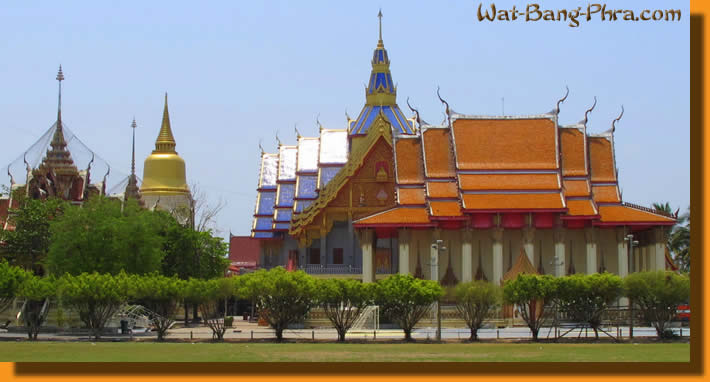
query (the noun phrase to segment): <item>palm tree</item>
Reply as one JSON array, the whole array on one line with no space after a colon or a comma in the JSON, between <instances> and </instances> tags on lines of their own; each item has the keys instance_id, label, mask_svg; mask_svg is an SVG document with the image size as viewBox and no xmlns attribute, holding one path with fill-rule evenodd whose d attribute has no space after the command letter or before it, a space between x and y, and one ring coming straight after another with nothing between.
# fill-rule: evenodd
<instances>
[{"instance_id":1,"label":"palm tree","mask_svg":"<svg viewBox=\"0 0 710 382\"><path fill-rule=\"evenodd\" d=\"M653 203L653 208L664 213L676 216L677 219L676 224L666 229L666 233L668 238L666 245L667 248L672 255L675 262L681 271L686 272L690 272L690 211L688 206L687 213L677 216L679 209L673 214L670 204L667 202L665 203Z\"/></svg>"}]
</instances>

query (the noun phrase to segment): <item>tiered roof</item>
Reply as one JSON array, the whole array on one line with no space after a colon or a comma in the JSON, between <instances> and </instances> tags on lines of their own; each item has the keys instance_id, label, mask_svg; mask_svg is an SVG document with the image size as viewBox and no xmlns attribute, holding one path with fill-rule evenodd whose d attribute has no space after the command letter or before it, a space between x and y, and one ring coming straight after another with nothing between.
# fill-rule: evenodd
<instances>
[{"instance_id":1,"label":"tiered roof","mask_svg":"<svg viewBox=\"0 0 710 382\"><path fill-rule=\"evenodd\" d=\"M494 213L518 213L559 214L569 227L582 227L588 224L601 226L618 225L672 225L676 219L661 212L622 202L619 190L613 145L613 130L597 135L587 135L585 123L562 127L558 125L556 111L546 114L514 117L472 116L450 113L450 125L438 126L421 126L421 133L413 136L395 136L395 153L398 205L392 209L356 221L355 225L360 227L437 225L446 226L445 220L472 220L473 226L480 227L481 218Z\"/></svg>"}]
</instances>

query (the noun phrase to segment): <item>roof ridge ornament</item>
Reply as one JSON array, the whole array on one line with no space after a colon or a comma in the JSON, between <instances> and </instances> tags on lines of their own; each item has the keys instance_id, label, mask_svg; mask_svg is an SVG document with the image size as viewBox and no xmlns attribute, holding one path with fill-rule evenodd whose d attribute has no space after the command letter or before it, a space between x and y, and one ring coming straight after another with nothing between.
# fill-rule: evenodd
<instances>
[{"instance_id":1,"label":"roof ridge ornament","mask_svg":"<svg viewBox=\"0 0 710 382\"><path fill-rule=\"evenodd\" d=\"M437 86L437 96L442 103L443 104L445 105L445 112L449 127L450 127L450 112L451 110L449 105L448 102L443 99L440 95L440 88L441 87Z\"/></svg>"},{"instance_id":2,"label":"roof ridge ornament","mask_svg":"<svg viewBox=\"0 0 710 382\"><path fill-rule=\"evenodd\" d=\"M323 129L323 127L319 119L320 113L318 113L316 119L316 123L319 128L319 131L322 131Z\"/></svg>"},{"instance_id":3,"label":"roof ridge ornament","mask_svg":"<svg viewBox=\"0 0 710 382\"><path fill-rule=\"evenodd\" d=\"M275 136L278 143L279 148L282 144L281 140L280 139L278 133L278 129L276 132L276 136Z\"/></svg>"},{"instance_id":4,"label":"roof ridge ornament","mask_svg":"<svg viewBox=\"0 0 710 382\"><path fill-rule=\"evenodd\" d=\"M595 95L594 98L594 102L592 106L588 109L585 112L583 123L586 129L586 125L588 121L588 115L595 107L597 103L597 99Z\"/></svg>"},{"instance_id":5,"label":"roof ridge ornament","mask_svg":"<svg viewBox=\"0 0 710 382\"><path fill-rule=\"evenodd\" d=\"M624 113L624 108L622 103L621 108L621 112L619 116L615 119L614 119L612 123L612 127L611 131L613 134L615 130L615 126L617 122L621 119Z\"/></svg>"},{"instance_id":6,"label":"roof ridge ornament","mask_svg":"<svg viewBox=\"0 0 710 382\"><path fill-rule=\"evenodd\" d=\"M383 15L380 8L378 13L379 23L379 43L381 44L383 43L382 34L382 19Z\"/></svg>"},{"instance_id":7,"label":"roof ridge ornament","mask_svg":"<svg viewBox=\"0 0 710 382\"><path fill-rule=\"evenodd\" d=\"M418 125L421 126L421 121L419 113L417 109L411 106L411 105L409 102L409 97L407 97L406 102L410 110L414 113L415 113L415 119Z\"/></svg>"},{"instance_id":8,"label":"roof ridge ornament","mask_svg":"<svg viewBox=\"0 0 710 382\"><path fill-rule=\"evenodd\" d=\"M298 122L294 123L294 130L296 134L297 140L301 138L301 135L298 129L297 128L297 123Z\"/></svg>"},{"instance_id":9,"label":"roof ridge ornament","mask_svg":"<svg viewBox=\"0 0 710 382\"><path fill-rule=\"evenodd\" d=\"M258 144L259 149L260 149L262 157L265 153L265 151L262 145L262 140L260 137Z\"/></svg>"},{"instance_id":10,"label":"roof ridge ornament","mask_svg":"<svg viewBox=\"0 0 710 382\"><path fill-rule=\"evenodd\" d=\"M566 91L565 95L562 98L557 101L556 108L554 113L558 115L560 111L560 106L567 98L569 94L569 88L566 84L565 89L566 87Z\"/></svg>"}]
</instances>

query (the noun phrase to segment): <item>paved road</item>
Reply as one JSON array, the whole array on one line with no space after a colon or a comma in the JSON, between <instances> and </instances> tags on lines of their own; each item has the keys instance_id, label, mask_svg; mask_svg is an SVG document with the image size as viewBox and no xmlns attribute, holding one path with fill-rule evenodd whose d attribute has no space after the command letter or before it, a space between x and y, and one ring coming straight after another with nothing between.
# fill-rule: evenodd
<instances>
[{"instance_id":1,"label":"paved road","mask_svg":"<svg viewBox=\"0 0 710 382\"><path fill-rule=\"evenodd\" d=\"M267 339L274 338L274 331L268 328L236 320L234 328L228 328L225 334L226 339ZM317 340L337 340L337 332L333 329L296 329L284 331L284 337L288 339ZM523 327L497 329L481 329L478 333L480 339L531 339L530 331ZM347 334L347 339L374 340L383 340L402 339L404 335L402 330L394 329L382 329L375 331L355 331ZM212 339L212 331L207 327L201 327L171 329L167 338L194 339ZM39 339L52 340L88 340L88 334L39 333ZM442 329L442 339L446 340L467 339L470 335L470 331L465 328ZM416 340L435 339L436 328L431 327L415 329L412 335ZM655 337L656 333L653 327L634 327L634 337ZM576 329L566 334L566 338L588 337L593 339L594 335L593 330ZM19 339L27 339L25 332L11 332L1 331L0 339L4 340ZM542 328L539 334L539 338L555 338L555 332L553 328ZM133 338L143 338L147 339L155 337L155 333L136 333ZM103 337L107 339L129 339L130 335L112 335ZM690 335L690 329L685 326L682 330L682 336L686 337ZM628 337L628 328L620 328L622 337ZM681 328L672 328L677 335L681 335ZM616 327L608 333L613 336L617 335ZM605 337L601 332L599 337Z\"/></svg>"}]
</instances>

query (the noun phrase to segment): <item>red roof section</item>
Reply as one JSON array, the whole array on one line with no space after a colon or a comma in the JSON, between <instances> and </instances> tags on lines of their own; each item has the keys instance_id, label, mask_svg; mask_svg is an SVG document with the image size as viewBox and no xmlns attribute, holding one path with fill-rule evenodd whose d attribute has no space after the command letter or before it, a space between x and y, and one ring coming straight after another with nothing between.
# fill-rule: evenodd
<instances>
[{"instance_id":1,"label":"red roof section","mask_svg":"<svg viewBox=\"0 0 710 382\"><path fill-rule=\"evenodd\" d=\"M553 120L546 118L534 119L458 119L454 121L453 126L458 164L459 170L529 169L557 169L556 127Z\"/></svg>"},{"instance_id":2,"label":"red roof section","mask_svg":"<svg viewBox=\"0 0 710 382\"><path fill-rule=\"evenodd\" d=\"M260 243L258 239L255 239L249 236L230 236L229 251L229 259L231 262L252 263L257 264L259 263L260 249Z\"/></svg>"},{"instance_id":3,"label":"red roof section","mask_svg":"<svg viewBox=\"0 0 710 382\"><path fill-rule=\"evenodd\" d=\"M425 172L426 177L431 178L453 178L457 175L454 162L454 156L451 144L450 130L446 128L429 128L422 132L424 144Z\"/></svg>"}]
</instances>

